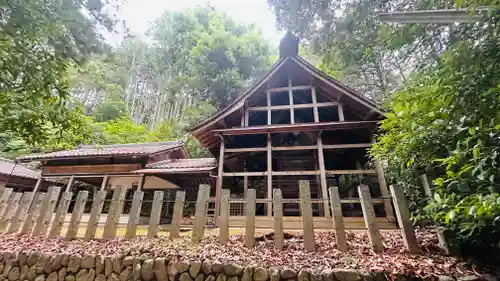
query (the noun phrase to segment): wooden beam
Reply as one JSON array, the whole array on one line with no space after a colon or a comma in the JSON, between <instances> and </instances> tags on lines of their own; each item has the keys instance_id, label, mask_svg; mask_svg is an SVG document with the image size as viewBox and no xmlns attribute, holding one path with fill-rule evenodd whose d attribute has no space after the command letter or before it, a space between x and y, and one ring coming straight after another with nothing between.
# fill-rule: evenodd
<instances>
[{"instance_id":1,"label":"wooden beam","mask_svg":"<svg viewBox=\"0 0 500 281\"><path fill-rule=\"evenodd\" d=\"M247 176L251 177L256 176L265 176L269 173L265 172L234 172L230 173L224 173L221 175L230 177L241 176Z\"/></svg>"},{"instance_id":2,"label":"wooden beam","mask_svg":"<svg viewBox=\"0 0 500 281\"><path fill-rule=\"evenodd\" d=\"M272 199L272 173L273 175L272 168L272 151L271 140L271 136L272 135L268 134L267 139L267 197L268 199ZM272 212L272 202L267 203L267 216L271 216Z\"/></svg>"},{"instance_id":3,"label":"wooden beam","mask_svg":"<svg viewBox=\"0 0 500 281\"><path fill-rule=\"evenodd\" d=\"M258 126L253 126L246 128L236 128L212 130L212 134L229 135L246 135L272 133L276 133L295 132L299 131L304 132L323 131L348 130L368 128L375 128L378 121L346 121L342 122L338 121L332 122L307 123L295 124L281 124Z\"/></svg>"},{"instance_id":4,"label":"wooden beam","mask_svg":"<svg viewBox=\"0 0 500 281\"><path fill-rule=\"evenodd\" d=\"M370 143L360 143L356 144L343 144L327 145L323 145L323 149L337 149L356 148L369 148L373 145Z\"/></svg>"},{"instance_id":5,"label":"wooden beam","mask_svg":"<svg viewBox=\"0 0 500 281\"><path fill-rule=\"evenodd\" d=\"M231 153L248 152L262 152L267 151L267 147L254 147L250 148L239 148L225 149L225 152L227 153Z\"/></svg>"},{"instance_id":6,"label":"wooden beam","mask_svg":"<svg viewBox=\"0 0 500 281\"><path fill-rule=\"evenodd\" d=\"M320 171L273 171L272 174L276 176L280 176L295 175L319 175L320 173Z\"/></svg>"},{"instance_id":7,"label":"wooden beam","mask_svg":"<svg viewBox=\"0 0 500 281\"><path fill-rule=\"evenodd\" d=\"M312 145L308 146L288 146L276 147L272 147L272 150L275 151L284 151L301 150L312 150L317 149L317 146L315 145Z\"/></svg>"},{"instance_id":8,"label":"wooden beam","mask_svg":"<svg viewBox=\"0 0 500 281\"><path fill-rule=\"evenodd\" d=\"M269 108L271 111L276 110L299 109L321 107L333 107L338 105L338 103L336 102L321 102L323 103L309 104L310 103L304 104L280 105L270 106L269 107L265 106L249 107L248 110L251 111L267 111Z\"/></svg>"},{"instance_id":9,"label":"wooden beam","mask_svg":"<svg viewBox=\"0 0 500 281\"><path fill-rule=\"evenodd\" d=\"M55 175L69 175L71 176L81 174L93 174L100 175L98 174L117 173L121 173L139 169L141 168L141 164L107 164L105 165L83 165L61 166L46 166L42 167L42 175L46 176Z\"/></svg>"},{"instance_id":10,"label":"wooden beam","mask_svg":"<svg viewBox=\"0 0 500 281\"><path fill-rule=\"evenodd\" d=\"M329 175L341 175L348 174L346 175L353 174L376 174L376 171L372 169L367 169L365 170L326 170L326 174Z\"/></svg>"},{"instance_id":11,"label":"wooden beam","mask_svg":"<svg viewBox=\"0 0 500 281\"><path fill-rule=\"evenodd\" d=\"M317 146L318 164L320 172L320 180L322 197L324 201L323 204L325 217L330 217L330 211L328 203L327 182L325 168L325 167L322 138L320 133L317 138Z\"/></svg>"},{"instance_id":12,"label":"wooden beam","mask_svg":"<svg viewBox=\"0 0 500 281\"><path fill-rule=\"evenodd\" d=\"M284 87L272 88L267 91L272 92L285 92L290 90L291 89L292 91L305 90L311 89L313 87L310 85L300 85L302 86Z\"/></svg>"},{"instance_id":13,"label":"wooden beam","mask_svg":"<svg viewBox=\"0 0 500 281\"><path fill-rule=\"evenodd\" d=\"M291 78L288 79L288 83L289 91L288 89L289 99L289 105L291 106L290 111L290 124L294 124L295 123L294 108L293 109L294 104L293 97L292 82Z\"/></svg>"},{"instance_id":14,"label":"wooden beam","mask_svg":"<svg viewBox=\"0 0 500 281\"><path fill-rule=\"evenodd\" d=\"M219 159L218 174L216 182L216 186L215 195L216 199L215 206L215 217L217 220L217 218L219 214L219 209L220 193L222 188L224 172L223 171L224 163L225 145L225 141L223 137L221 137L220 149L219 154Z\"/></svg>"}]
</instances>

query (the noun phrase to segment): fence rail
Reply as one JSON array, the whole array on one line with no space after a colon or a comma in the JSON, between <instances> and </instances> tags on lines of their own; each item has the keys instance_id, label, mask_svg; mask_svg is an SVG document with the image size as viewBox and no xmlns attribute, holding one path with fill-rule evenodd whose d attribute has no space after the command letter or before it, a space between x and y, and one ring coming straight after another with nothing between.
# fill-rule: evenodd
<instances>
[{"instance_id":1,"label":"fence rail","mask_svg":"<svg viewBox=\"0 0 500 281\"><path fill-rule=\"evenodd\" d=\"M178 190L174 201L164 200L162 191L155 191L153 200L144 200L144 192L139 190L134 192L132 200L125 199L126 189L122 187L114 188L112 200L105 200L106 191L98 191L93 198L89 198L88 191L79 191L75 200L70 200L71 192L61 192L61 187L50 187L46 193L18 193L9 188L0 190L0 231L7 233L29 234L33 236L42 235L52 237L62 235L64 223L69 222L65 236L68 240L75 238L82 224L85 231L84 239L96 239L96 231L99 224L104 224L103 234L102 238L107 239L115 237L125 209L128 214L126 218L126 237L133 237L137 235L137 228L144 203L151 203L150 216L147 233L149 237L157 236L163 210L172 208L172 217L169 232L172 237L177 237L187 208L191 203L185 201L186 193ZM223 190L220 203L221 215L216 219L219 227L219 242L226 243L228 239L231 216L244 216L245 242L247 247L253 247L256 224L256 212L258 204L273 209L271 227L274 231L276 248L281 249L283 245L284 217L284 210L292 204L299 209L301 225L304 235L304 242L306 249L313 251L315 247L313 233L315 221L315 210L328 206L331 212L331 226L334 230L339 250L345 251L347 247L345 233L346 225L343 218L341 204L358 203L362 206L364 224L368 232L372 247L376 251L383 251L378 222L374 210L374 204L380 204L390 200L394 203L398 221L406 245L410 252L414 253L418 252L415 235L411 226L408 207L404 194L399 186L391 186L391 196L372 199L367 185L361 185L357 188L361 197L340 199L337 187L330 187L328 200L312 199L308 181L299 181L300 199L284 199L280 189L273 189L273 199L257 199L255 189L248 189L247 198L230 198L230 190ZM197 198L192 229L192 239L197 242L203 238L207 221L213 221L209 214L215 201L209 198L210 186L200 185ZM84 216L84 212L89 203L91 204L90 214ZM102 210L105 202L109 202L109 208ZM101 216L106 213L106 217Z\"/></svg>"}]
</instances>

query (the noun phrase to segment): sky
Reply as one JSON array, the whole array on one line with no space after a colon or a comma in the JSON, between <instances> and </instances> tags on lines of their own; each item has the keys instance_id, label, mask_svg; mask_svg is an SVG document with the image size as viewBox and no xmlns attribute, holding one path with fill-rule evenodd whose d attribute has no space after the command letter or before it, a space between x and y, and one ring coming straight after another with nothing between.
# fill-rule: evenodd
<instances>
[{"instance_id":1,"label":"sky","mask_svg":"<svg viewBox=\"0 0 500 281\"><path fill-rule=\"evenodd\" d=\"M249 24L253 23L262 30L264 37L277 46L284 32L280 32L276 29L275 18L273 14L268 8L266 0L169 0L125 0L121 6L118 15L121 20L124 20L131 33L140 37L146 38L145 34L149 27L151 22L160 16L166 11L181 11L201 5L209 3L216 8L226 13L233 18L238 21ZM121 36L116 34L107 36L106 37L110 43L115 44L119 43Z\"/></svg>"}]
</instances>

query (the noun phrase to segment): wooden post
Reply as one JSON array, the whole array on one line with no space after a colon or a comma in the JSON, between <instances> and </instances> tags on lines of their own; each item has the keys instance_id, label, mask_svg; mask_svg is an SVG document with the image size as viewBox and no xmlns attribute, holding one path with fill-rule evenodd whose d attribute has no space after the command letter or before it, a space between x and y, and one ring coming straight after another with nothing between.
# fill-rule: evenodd
<instances>
[{"instance_id":1,"label":"wooden post","mask_svg":"<svg viewBox=\"0 0 500 281\"><path fill-rule=\"evenodd\" d=\"M17 232L27 218L30 207L31 206L36 193L37 193L43 183L43 179L41 176L37 181L32 193L31 191L26 197L24 195L21 201L20 208L17 209L15 214L7 231L7 233L12 233Z\"/></svg>"},{"instance_id":2,"label":"wooden post","mask_svg":"<svg viewBox=\"0 0 500 281\"><path fill-rule=\"evenodd\" d=\"M361 205L365 222L368 232L368 234L372 247L375 252L383 252L383 246L379 229L376 220L376 218L370 193L369 188L366 184L358 186L358 191L361 202Z\"/></svg>"},{"instance_id":3,"label":"wooden post","mask_svg":"<svg viewBox=\"0 0 500 281\"><path fill-rule=\"evenodd\" d=\"M13 192L13 189L11 188L5 188L0 199L0 220L2 219L8 204L9 204L9 199Z\"/></svg>"},{"instance_id":4,"label":"wooden post","mask_svg":"<svg viewBox=\"0 0 500 281\"><path fill-rule=\"evenodd\" d=\"M432 198L433 197L431 189L429 184L428 179L426 174L422 174L420 177L422 185L424 189L425 194L428 198Z\"/></svg>"},{"instance_id":5,"label":"wooden post","mask_svg":"<svg viewBox=\"0 0 500 281\"><path fill-rule=\"evenodd\" d=\"M220 212L219 211L220 193L222 188L223 182L224 159L225 149L225 143L224 139L221 135L220 137L221 139L219 155L218 168L218 174L216 183L215 204L215 221L216 221L218 217Z\"/></svg>"},{"instance_id":6,"label":"wooden post","mask_svg":"<svg viewBox=\"0 0 500 281\"><path fill-rule=\"evenodd\" d=\"M221 212L219 226L219 241L221 244L225 244L228 242L229 236L229 220L230 204L229 200L230 196L230 190L228 189L224 189L222 190L221 199Z\"/></svg>"},{"instance_id":7,"label":"wooden post","mask_svg":"<svg viewBox=\"0 0 500 281\"><path fill-rule=\"evenodd\" d=\"M140 214L143 201L144 193L144 192L140 190L141 186L142 182L143 184L144 175L142 175L139 183L138 188L134 193L132 205L129 214L129 219L127 225L125 236L125 237L129 238L137 236L136 235L137 229L137 225L139 221Z\"/></svg>"},{"instance_id":8,"label":"wooden post","mask_svg":"<svg viewBox=\"0 0 500 281\"><path fill-rule=\"evenodd\" d=\"M341 103L338 103L337 109L338 111L338 115L339 121L344 121L344 118L343 107Z\"/></svg>"},{"instance_id":9,"label":"wooden post","mask_svg":"<svg viewBox=\"0 0 500 281\"><path fill-rule=\"evenodd\" d=\"M31 236L37 236L42 234L46 234L50 224L52 216L62 187L50 186L40 209L40 215L39 215Z\"/></svg>"},{"instance_id":10,"label":"wooden post","mask_svg":"<svg viewBox=\"0 0 500 281\"><path fill-rule=\"evenodd\" d=\"M309 181L305 180L299 180L300 196L301 214L302 220L304 245L307 251L315 251L314 238L314 230L312 209L311 202L310 188Z\"/></svg>"},{"instance_id":11,"label":"wooden post","mask_svg":"<svg viewBox=\"0 0 500 281\"><path fill-rule=\"evenodd\" d=\"M316 91L315 87L312 87L311 90L311 94L313 106L313 110L314 122L319 122L319 114L317 104L317 98Z\"/></svg>"},{"instance_id":12,"label":"wooden post","mask_svg":"<svg viewBox=\"0 0 500 281\"><path fill-rule=\"evenodd\" d=\"M17 192L12 192L10 199L9 197L9 202L5 211L0 221L0 230L4 230L8 225L14 216L15 213L20 204L21 197L24 196L23 193Z\"/></svg>"},{"instance_id":13,"label":"wooden post","mask_svg":"<svg viewBox=\"0 0 500 281\"><path fill-rule=\"evenodd\" d=\"M288 80L288 92L289 96L290 114L290 124L295 124L294 111L293 104L294 106L293 94L292 85L292 81L290 77Z\"/></svg>"},{"instance_id":14,"label":"wooden post","mask_svg":"<svg viewBox=\"0 0 500 281\"><path fill-rule=\"evenodd\" d=\"M62 194L52 225L51 229L50 229L48 237L54 237L59 235L60 233L65 220L66 215L68 211L69 206L72 196L72 192L67 191ZM70 190L69 186L66 190Z\"/></svg>"},{"instance_id":15,"label":"wooden post","mask_svg":"<svg viewBox=\"0 0 500 281\"><path fill-rule=\"evenodd\" d=\"M68 239L72 239L76 238L84 211L86 201L87 201L89 195L88 191L80 191L77 195L76 200L66 234L66 238Z\"/></svg>"},{"instance_id":16,"label":"wooden post","mask_svg":"<svg viewBox=\"0 0 500 281\"><path fill-rule=\"evenodd\" d=\"M201 184L199 188L197 199L195 212L195 216L193 224L192 241L195 242L199 242L204 236L204 230L206 222L206 216L207 202L209 198L210 186Z\"/></svg>"},{"instance_id":17,"label":"wooden post","mask_svg":"<svg viewBox=\"0 0 500 281\"><path fill-rule=\"evenodd\" d=\"M137 192L138 191L142 190L145 182L145 175L143 174L141 174L139 180L137 188Z\"/></svg>"},{"instance_id":18,"label":"wooden post","mask_svg":"<svg viewBox=\"0 0 500 281\"><path fill-rule=\"evenodd\" d=\"M269 91L267 91L267 124L270 125L272 124L272 112L270 106L271 108L271 92Z\"/></svg>"},{"instance_id":19,"label":"wooden post","mask_svg":"<svg viewBox=\"0 0 500 281\"><path fill-rule=\"evenodd\" d=\"M84 240L89 240L95 237L95 235L99 221L100 215L102 211L107 191L103 190L99 190L101 191L96 192L94 196L94 199L92 204L91 211L88 223L87 224L87 228L84 236ZM107 179L104 180L107 181Z\"/></svg>"},{"instance_id":20,"label":"wooden post","mask_svg":"<svg viewBox=\"0 0 500 281\"><path fill-rule=\"evenodd\" d=\"M175 237L179 237L180 225L181 221L183 217L183 213L185 200L186 191L180 191L180 190L176 192L176 194L173 212L172 225L170 231L170 236L171 238Z\"/></svg>"},{"instance_id":21,"label":"wooden post","mask_svg":"<svg viewBox=\"0 0 500 281\"><path fill-rule=\"evenodd\" d=\"M245 212L246 216L245 237L245 243L246 247L251 248L252 248L254 244L255 234L255 216L256 194L256 190L254 189L248 189L247 193L246 202L246 208Z\"/></svg>"},{"instance_id":22,"label":"wooden post","mask_svg":"<svg viewBox=\"0 0 500 281\"><path fill-rule=\"evenodd\" d=\"M17 233L22 234L28 234L32 232L35 222L38 218L42 204L44 201L47 195L46 193L41 193L39 192L34 195L34 200L33 200L23 224L22 225L21 230Z\"/></svg>"},{"instance_id":23,"label":"wooden post","mask_svg":"<svg viewBox=\"0 0 500 281\"><path fill-rule=\"evenodd\" d=\"M30 205L33 200L33 196L34 196L33 192L27 192L22 195L21 200L19 206L16 210L14 215L5 233L14 233L18 231L21 225L26 218L29 208Z\"/></svg>"},{"instance_id":24,"label":"wooden post","mask_svg":"<svg viewBox=\"0 0 500 281\"><path fill-rule=\"evenodd\" d=\"M114 238L116 235L117 225L119 222L120 216L123 210L123 207L125 195L127 189L123 186L115 186L115 187L112 199L105 224L102 238L105 239Z\"/></svg>"},{"instance_id":25,"label":"wooden post","mask_svg":"<svg viewBox=\"0 0 500 281\"><path fill-rule=\"evenodd\" d=\"M388 191L387 184L385 178L383 167L380 160L376 159L375 160L375 165L378 179L379 183L380 191L383 197L385 197L384 202L384 208L386 216L390 221L395 221L395 219L393 209L391 203L390 196Z\"/></svg>"},{"instance_id":26,"label":"wooden post","mask_svg":"<svg viewBox=\"0 0 500 281\"><path fill-rule=\"evenodd\" d=\"M347 247L345 229L343 221L343 216L342 212L340 196L339 197L338 187L332 185L329 190L332 212L333 227L334 229L337 246L338 250L342 251L346 251Z\"/></svg>"},{"instance_id":27,"label":"wooden post","mask_svg":"<svg viewBox=\"0 0 500 281\"><path fill-rule=\"evenodd\" d=\"M243 193L244 198L246 198L248 190L248 176L245 176L243 177L244 181L244 187L243 185L244 191L244 195ZM243 212L246 208L246 201L243 205ZM243 214L245 215L244 212Z\"/></svg>"},{"instance_id":28,"label":"wooden post","mask_svg":"<svg viewBox=\"0 0 500 281\"><path fill-rule=\"evenodd\" d=\"M412 223L410 220L410 214L408 205L407 200L402 188L399 186L395 186L391 185L390 189L394 204L399 225L400 225L404 242L410 253L415 254L420 253L420 249L414 232Z\"/></svg>"},{"instance_id":29,"label":"wooden post","mask_svg":"<svg viewBox=\"0 0 500 281\"><path fill-rule=\"evenodd\" d=\"M271 140L271 136L269 133L267 136L267 198L269 201L267 204L267 215L269 218L272 214L272 204L271 199L272 201L272 151Z\"/></svg>"},{"instance_id":30,"label":"wooden post","mask_svg":"<svg viewBox=\"0 0 500 281\"><path fill-rule=\"evenodd\" d=\"M162 191L155 191L153 201L150 218L148 229L148 233L147 236L149 237L153 237L157 236L158 230L158 226L160 222L161 209L163 201L164 196L164 192Z\"/></svg>"},{"instance_id":31,"label":"wooden post","mask_svg":"<svg viewBox=\"0 0 500 281\"><path fill-rule=\"evenodd\" d=\"M275 248L279 250L283 249L284 240L283 225L283 212L282 197L282 193L280 189L274 189L273 192L273 205L274 215L273 219L274 237Z\"/></svg>"},{"instance_id":32,"label":"wooden post","mask_svg":"<svg viewBox=\"0 0 500 281\"><path fill-rule=\"evenodd\" d=\"M318 134L317 141L317 145L318 161L320 172L320 180L323 203L324 216L326 217L330 217L330 213L328 201L327 181L326 176L325 167L324 156L322 139L321 132Z\"/></svg>"}]
</instances>

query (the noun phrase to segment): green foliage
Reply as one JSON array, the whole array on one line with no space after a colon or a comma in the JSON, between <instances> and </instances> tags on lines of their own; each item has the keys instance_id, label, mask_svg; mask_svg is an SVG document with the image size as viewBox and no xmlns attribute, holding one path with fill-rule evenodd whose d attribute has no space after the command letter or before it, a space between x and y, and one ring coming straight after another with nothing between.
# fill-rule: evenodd
<instances>
[{"instance_id":1,"label":"green foliage","mask_svg":"<svg viewBox=\"0 0 500 281\"><path fill-rule=\"evenodd\" d=\"M112 120L127 116L126 111L126 107L125 102L121 99L114 99L108 98L98 105L98 107L94 110L93 115L95 121L100 122Z\"/></svg>"},{"instance_id":2,"label":"green foliage","mask_svg":"<svg viewBox=\"0 0 500 281\"><path fill-rule=\"evenodd\" d=\"M391 173L394 181L402 181L411 200L417 203L415 215L417 219L426 219L445 228L451 243L467 255L479 248L496 248L500 239L500 171L499 167L500 155L500 89L498 83L500 79L500 56L498 52L500 41L498 35L498 15L489 18L483 29L471 37L463 37L453 45L440 57L436 66L416 76L410 87L396 93L387 103L389 111L386 120L382 121L382 134L373 150L374 154L389 161ZM433 179L436 195L426 208L422 208L426 202L420 198L421 193L413 193L416 176L422 173L430 174Z\"/></svg>"},{"instance_id":3,"label":"green foliage","mask_svg":"<svg viewBox=\"0 0 500 281\"><path fill-rule=\"evenodd\" d=\"M99 0L93 1L63 1L1 0L0 43L0 118L0 132L8 132L22 139L30 144L43 143L47 140L47 135L55 133L60 134L75 124L71 111L73 106L68 103L69 94L66 73L68 65L73 62L80 62L91 53L101 51L105 47L96 31L96 24L101 24L110 29L114 23L103 11L104 3Z\"/></svg>"}]
</instances>

